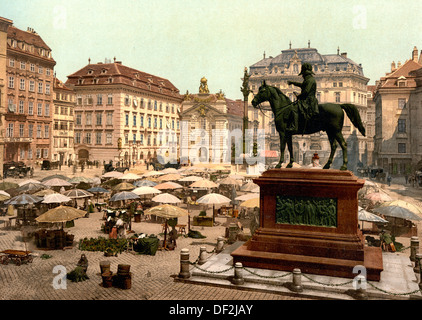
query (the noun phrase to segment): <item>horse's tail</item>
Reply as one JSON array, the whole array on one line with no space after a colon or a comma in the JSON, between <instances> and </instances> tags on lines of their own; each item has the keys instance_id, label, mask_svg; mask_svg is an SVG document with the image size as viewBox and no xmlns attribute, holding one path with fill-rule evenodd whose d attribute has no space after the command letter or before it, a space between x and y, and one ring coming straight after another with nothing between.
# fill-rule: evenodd
<instances>
[{"instance_id":1,"label":"horse's tail","mask_svg":"<svg viewBox=\"0 0 422 320\"><path fill-rule=\"evenodd\" d=\"M348 117L356 128L358 128L359 132L364 136L366 135L366 131L364 127L358 110L355 105L351 104L341 104L341 108L345 111Z\"/></svg>"}]
</instances>

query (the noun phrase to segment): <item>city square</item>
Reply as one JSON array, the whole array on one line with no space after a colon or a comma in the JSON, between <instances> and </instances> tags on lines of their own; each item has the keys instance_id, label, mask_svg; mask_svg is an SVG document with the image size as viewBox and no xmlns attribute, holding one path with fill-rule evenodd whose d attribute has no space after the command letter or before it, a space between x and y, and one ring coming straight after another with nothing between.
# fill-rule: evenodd
<instances>
[{"instance_id":1,"label":"city square","mask_svg":"<svg viewBox=\"0 0 422 320\"><path fill-rule=\"evenodd\" d=\"M264 12L241 0L224 5L218 0L202 11L197 4L164 0L153 3L124 1L119 6L108 0L87 4L77 1L72 4L43 0L38 5L21 2L6 5L0 18L0 301L173 301L159 309L160 315L223 316L255 316L269 305L262 301L361 300L420 300L422 286L419 241L422 229L422 152L420 120L422 116L422 54L416 29L403 26L390 31L387 17L419 19L415 15L422 6L416 2L408 5L414 8L405 14L396 2L381 7L379 2L364 4L342 1L328 8L326 2L289 4L276 0L263 3ZM381 30L391 38L390 43L372 36ZM194 301L215 301L213 305L185 304Z\"/></svg>"}]
</instances>

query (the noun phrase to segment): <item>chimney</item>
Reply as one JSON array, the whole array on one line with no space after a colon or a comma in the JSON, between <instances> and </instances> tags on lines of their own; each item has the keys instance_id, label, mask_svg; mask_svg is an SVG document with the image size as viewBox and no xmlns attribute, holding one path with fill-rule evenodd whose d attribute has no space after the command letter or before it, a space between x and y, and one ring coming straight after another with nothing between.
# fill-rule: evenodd
<instances>
[{"instance_id":1,"label":"chimney","mask_svg":"<svg viewBox=\"0 0 422 320\"><path fill-rule=\"evenodd\" d=\"M347 58L347 52L343 52L342 54L341 52L341 56L345 58Z\"/></svg>"},{"instance_id":2,"label":"chimney","mask_svg":"<svg viewBox=\"0 0 422 320\"><path fill-rule=\"evenodd\" d=\"M419 60L418 63L421 64L422 64L422 49L421 52L419 56Z\"/></svg>"},{"instance_id":3,"label":"chimney","mask_svg":"<svg viewBox=\"0 0 422 320\"><path fill-rule=\"evenodd\" d=\"M412 60L416 62L418 62L418 51L416 46L415 46L412 53Z\"/></svg>"},{"instance_id":4,"label":"chimney","mask_svg":"<svg viewBox=\"0 0 422 320\"><path fill-rule=\"evenodd\" d=\"M399 61L398 60L397 68L400 68L401 66L401 62Z\"/></svg>"},{"instance_id":5,"label":"chimney","mask_svg":"<svg viewBox=\"0 0 422 320\"><path fill-rule=\"evenodd\" d=\"M396 69L396 65L394 61L391 63L391 72L394 72Z\"/></svg>"}]
</instances>

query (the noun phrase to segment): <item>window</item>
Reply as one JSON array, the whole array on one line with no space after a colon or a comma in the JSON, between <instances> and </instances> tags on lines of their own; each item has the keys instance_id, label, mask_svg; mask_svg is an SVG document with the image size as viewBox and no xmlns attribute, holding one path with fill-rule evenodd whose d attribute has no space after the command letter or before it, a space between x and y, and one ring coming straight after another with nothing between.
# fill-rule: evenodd
<instances>
[{"instance_id":1,"label":"window","mask_svg":"<svg viewBox=\"0 0 422 320\"><path fill-rule=\"evenodd\" d=\"M106 125L113 125L113 114L112 112L108 112L106 115Z\"/></svg>"},{"instance_id":2,"label":"window","mask_svg":"<svg viewBox=\"0 0 422 320\"><path fill-rule=\"evenodd\" d=\"M50 111L50 107L48 103L46 104L45 105L45 116L49 116L50 114L49 115Z\"/></svg>"},{"instance_id":3,"label":"window","mask_svg":"<svg viewBox=\"0 0 422 320\"><path fill-rule=\"evenodd\" d=\"M129 105L130 103L130 99L128 95L126 95L125 98L125 105Z\"/></svg>"},{"instance_id":4,"label":"window","mask_svg":"<svg viewBox=\"0 0 422 320\"><path fill-rule=\"evenodd\" d=\"M125 126L129 126L129 115L127 112L125 115Z\"/></svg>"},{"instance_id":5,"label":"window","mask_svg":"<svg viewBox=\"0 0 422 320\"><path fill-rule=\"evenodd\" d=\"M46 83L45 91L46 92L44 93L49 95L51 91L50 90L50 83Z\"/></svg>"},{"instance_id":6,"label":"window","mask_svg":"<svg viewBox=\"0 0 422 320\"><path fill-rule=\"evenodd\" d=\"M21 90L25 90L25 79L20 79L20 84L19 89Z\"/></svg>"},{"instance_id":7,"label":"window","mask_svg":"<svg viewBox=\"0 0 422 320\"><path fill-rule=\"evenodd\" d=\"M154 128L157 128L157 119L158 118L154 117Z\"/></svg>"},{"instance_id":8,"label":"window","mask_svg":"<svg viewBox=\"0 0 422 320\"><path fill-rule=\"evenodd\" d=\"M96 113L96 125L102 125L102 113Z\"/></svg>"},{"instance_id":9,"label":"window","mask_svg":"<svg viewBox=\"0 0 422 320\"><path fill-rule=\"evenodd\" d=\"M106 133L106 144L112 144L112 133Z\"/></svg>"},{"instance_id":10,"label":"window","mask_svg":"<svg viewBox=\"0 0 422 320\"><path fill-rule=\"evenodd\" d=\"M76 125L82 125L82 115L81 113L77 113L76 116L76 120L75 118Z\"/></svg>"},{"instance_id":11,"label":"window","mask_svg":"<svg viewBox=\"0 0 422 320\"><path fill-rule=\"evenodd\" d=\"M36 139L37 138L42 138L41 134L42 130L41 125L37 125Z\"/></svg>"},{"instance_id":12,"label":"window","mask_svg":"<svg viewBox=\"0 0 422 320\"><path fill-rule=\"evenodd\" d=\"M404 119L399 119L398 122L398 133L406 133L406 120Z\"/></svg>"},{"instance_id":13,"label":"window","mask_svg":"<svg viewBox=\"0 0 422 320\"><path fill-rule=\"evenodd\" d=\"M92 125L92 114L90 113L86 113L86 125Z\"/></svg>"},{"instance_id":14,"label":"window","mask_svg":"<svg viewBox=\"0 0 422 320\"><path fill-rule=\"evenodd\" d=\"M140 144L143 145L144 143L144 136L141 132L140 137Z\"/></svg>"},{"instance_id":15,"label":"window","mask_svg":"<svg viewBox=\"0 0 422 320\"><path fill-rule=\"evenodd\" d=\"M13 76L9 76L9 80L8 85L9 88L14 88L14 78Z\"/></svg>"},{"instance_id":16,"label":"window","mask_svg":"<svg viewBox=\"0 0 422 320\"><path fill-rule=\"evenodd\" d=\"M25 151L26 150L22 149L20 151L20 160L24 160L25 158Z\"/></svg>"},{"instance_id":17,"label":"window","mask_svg":"<svg viewBox=\"0 0 422 320\"><path fill-rule=\"evenodd\" d=\"M6 136L9 137L13 137L14 125L13 123L8 123L8 125L6 131Z\"/></svg>"},{"instance_id":18,"label":"window","mask_svg":"<svg viewBox=\"0 0 422 320\"><path fill-rule=\"evenodd\" d=\"M125 144L128 144L129 140L128 135L126 132L124 135Z\"/></svg>"},{"instance_id":19,"label":"window","mask_svg":"<svg viewBox=\"0 0 422 320\"><path fill-rule=\"evenodd\" d=\"M143 127L144 127L144 117L142 114L140 117L140 126Z\"/></svg>"},{"instance_id":20,"label":"window","mask_svg":"<svg viewBox=\"0 0 422 320\"><path fill-rule=\"evenodd\" d=\"M159 128L162 129L163 127L163 123L162 118L160 118L159 123Z\"/></svg>"},{"instance_id":21,"label":"window","mask_svg":"<svg viewBox=\"0 0 422 320\"><path fill-rule=\"evenodd\" d=\"M43 104L39 103L37 105L37 115L40 116L42 115L42 105Z\"/></svg>"},{"instance_id":22,"label":"window","mask_svg":"<svg viewBox=\"0 0 422 320\"><path fill-rule=\"evenodd\" d=\"M79 132L75 132L75 144L80 144L81 142L81 133Z\"/></svg>"},{"instance_id":23,"label":"window","mask_svg":"<svg viewBox=\"0 0 422 320\"><path fill-rule=\"evenodd\" d=\"M406 99L404 98L399 98L398 101L398 109L404 109L406 105Z\"/></svg>"},{"instance_id":24,"label":"window","mask_svg":"<svg viewBox=\"0 0 422 320\"><path fill-rule=\"evenodd\" d=\"M79 95L77 97L77 105L82 105L82 97L83 96Z\"/></svg>"},{"instance_id":25,"label":"window","mask_svg":"<svg viewBox=\"0 0 422 320\"><path fill-rule=\"evenodd\" d=\"M29 91L31 92L35 92L35 81L31 80L29 82Z\"/></svg>"},{"instance_id":26,"label":"window","mask_svg":"<svg viewBox=\"0 0 422 320\"><path fill-rule=\"evenodd\" d=\"M28 113L29 115L33 115L34 114L33 109L33 104L34 104L31 100L28 104Z\"/></svg>"},{"instance_id":27,"label":"window","mask_svg":"<svg viewBox=\"0 0 422 320\"><path fill-rule=\"evenodd\" d=\"M154 101L154 110L157 111L157 101Z\"/></svg>"},{"instance_id":28,"label":"window","mask_svg":"<svg viewBox=\"0 0 422 320\"><path fill-rule=\"evenodd\" d=\"M29 124L28 129L28 135L31 139L33 136L33 129L34 125L33 124Z\"/></svg>"},{"instance_id":29,"label":"window","mask_svg":"<svg viewBox=\"0 0 422 320\"><path fill-rule=\"evenodd\" d=\"M46 75L49 76L51 75L51 69L50 68L46 68Z\"/></svg>"},{"instance_id":30,"label":"window","mask_svg":"<svg viewBox=\"0 0 422 320\"><path fill-rule=\"evenodd\" d=\"M398 153L406 153L406 143L398 143Z\"/></svg>"},{"instance_id":31,"label":"window","mask_svg":"<svg viewBox=\"0 0 422 320\"><path fill-rule=\"evenodd\" d=\"M340 94L341 93L337 92L335 94L335 102L338 103L340 102Z\"/></svg>"},{"instance_id":32,"label":"window","mask_svg":"<svg viewBox=\"0 0 422 320\"><path fill-rule=\"evenodd\" d=\"M41 149L37 148L36 151L36 158L39 159L41 158Z\"/></svg>"},{"instance_id":33,"label":"window","mask_svg":"<svg viewBox=\"0 0 422 320\"><path fill-rule=\"evenodd\" d=\"M49 138L49 126L48 124L44 126L44 138Z\"/></svg>"},{"instance_id":34,"label":"window","mask_svg":"<svg viewBox=\"0 0 422 320\"><path fill-rule=\"evenodd\" d=\"M108 95L107 104L112 105L113 103L113 95L111 94Z\"/></svg>"},{"instance_id":35,"label":"window","mask_svg":"<svg viewBox=\"0 0 422 320\"><path fill-rule=\"evenodd\" d=\"M42 94L43 92L43 84L44 83L40 82L38 84L38 93Z\"/></svg>"},{"instance_id":36,"label":"window","mask_svg":"<svg viewBox=\"0 0 422 320\"><path fill-rule=\"evenodd\" d=\"M148 117L148 127L151 128L152 122L151 121L151 117Z\"/></svg>"},{"instance_id":37,"label":"window","mask_svg":"<svg viewBox=\"0 0 422 320\"><path fill-rule=\"evenodd\" d=\"M96 132L96 144L102 144L102 133L100 132Z\"/></svg>"},{"instance_id":38,"label":"window","mask_svg":"<svg viewBox=\"0 0 422 320\"><path fill-rule=\"evenodd\" d=\"M295 64L293 66L293 70L296 74L298 71L298 66L299 65Z\"/></svg>"},{"instance_id":39,"label":"window","mask_svg":"<svg viewBox=\"0 0 422 320\"><path fill-rule=\"evenodd\" d=\"M48 149L43 149L43 158L48 158Z\"/></svg>"},{"instance_id":40,"label":"window","mask_svg":"<svg viewBox=\"0 0 422 320\"><path fill-rule=\"evenodd\" d=\"M30 66L30 70L31 72L35 72L35 64L32 64L31 62Z\"/></svg>"},{"instance_id":41,"label":"window","mask_svg":"<svg viewBox=\"0 0 422 320\"><path fill-rule=\"evenodd\" d=\"M12 58L10 58L9 61L9 65L10 67L14 67L15 65L15 60Z\"/></svg>"},{"instance_id":42,"label":"window","mask_svg":"<svg viewBox=\"0 0 422 320\"><path fill-rule=\"evenodd\" d=\"M43 74L43 67L41 66L40 65L38 70L39 74Z\"/></svg>"},{"instance_id":43,"label":"window","mask_svg":"<svg viewBox=\"0 0 422 320\"><path fill-rule=\"evenodd\" d=\"M339 87L343 87L343 83L341 82L339 82Z\"/></svg>"},{"instance_id":44,"label":"window","mask_svg":"<svg viewBox=\"0 0 422 320\"><path fill-rule=\"evenodd\" d=\"M91 133L89 132L86 133L85 142L87 144L91 144Z\"/></svg>"},{"instance_id":45,"label":"window","mask_svg":"<svg viewBox=\"0 0 422 320\"><path fill-rule=\"evenodd\" d=\"M33 155L32 150L30 147L28 150L28 160L32 160L33 159Z\"/></svg>"},{"instance_id":46,"label":"window","mask_svg":"<svg viewBox=\"0 0 422 320\"><path fill-rule=\"evenodd\" d=\"M102 105L103 103L102 98L102 94L98 94L97 97L97 105Z\"/></svg>"},{"instance_id":47,"label":"window","mask_svg":"<svg viewBox=\"0 0 422 320\"><path fill-rule=\"evenodd\" d=\"M19 113L23 114L24 112L24 102L23 100L19 100Z\"/></svg>"},{"instance_id":48,"label":"window","mask_svg":"<svg viewBox=\"0 0 422 320\"><path fill-rule=\"evenodd\" d=\"M136 133L133 133L133 143L136 143Z\"/></svg>"}]
</instances>

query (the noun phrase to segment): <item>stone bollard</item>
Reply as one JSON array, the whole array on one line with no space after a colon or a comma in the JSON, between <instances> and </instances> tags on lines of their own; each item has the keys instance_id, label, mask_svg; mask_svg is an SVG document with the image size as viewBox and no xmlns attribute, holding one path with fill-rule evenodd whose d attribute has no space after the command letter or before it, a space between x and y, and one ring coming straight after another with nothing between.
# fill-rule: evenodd
<instances>
[{"instance_id":1,"label":"stone bollard","mask_svg":"<svg viewBox=\"0 0 422 320\"><path fill-rule=\"evenodd\" d=\"M206 247L200 247L200 251L198 264L200 265L204 264L207 260L206 255Z\"/></svg>"},{"instance_id":2,"label":"stone bollard","mask_svg":"<svg viewBox=\"0 0 422 320\"><path fill-rule=\"evenodd\" d=\"M181 250L180 257L180 271L178 277L184 279L186 279L190 277L190 268L189 263L190 265L189 258L189 249L185 248Z\"/></svg>"},{"instance_id":3,"label":"stone bollard","mask_svg":"<svg viewBox=\"0 0 422 320\"><path fill-rule=\"evenodd\" d=\"M419 241L418 237L414 236L412 236L410 242L410 260L413 262L417 261L416 260L416 255L418 251L419 253Z\"/></svg>"},{"instance_id":4,"label":"stone bollard","mask_svg":"<svg viewBox=\"0 0 422 320\"><path fill-rule=\"evenodd\" d=\"M421 263L420 259L422 258L422 254L418 253L416 253L415 256L415 265L413 269L414 272L416 273L420 273L420 261Z\"/></svg>"},{"instance_id":5,"label":"stone bollard","mask_svg":"<svg viewBox=\"0 0 422 320\"><path fill-rule=\"evenodd\" d=\"M416 260L418 261L419 271L419 289L422 290L422 268L421 264L422 254L416 254Z\"/></svg>"},{"instance_id":6,"label":"stone bollard","mask_svg":"<svg viewBox=\"0 0 422 320\"><path fill-rule=\"evenodd\" d=\"M290 289L295 292L302 292L303 290L301 279L301 270L297 268L296 267L293 271L293 281L291 286Z\"/></svg>"},{"instance_id":7,"label":"stone bollard","mask_svg":"<svg viewBox=\"0 0 422 320\"><path fill-rule=\"evenodd\" d=\"M235 262L234 278L233 276L232 282L233 284L240 285L244 284L244 280L242 271L243 267L242 263L238 262L236 264Z\"/></svg>"},{"instance_id":8,"label":"stone bollard","mask_svg":"<svg viewBox=\"0 0 422 320\"><path fill-rule=\"evenodd\" d=\"M223 251L224 243L224 238L220 236L219 238L218 236L216 248L216 253L219 253Z\"/></svg>"}]
</instances>

